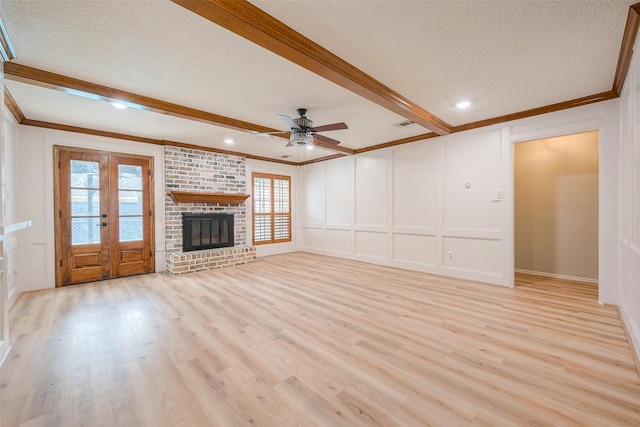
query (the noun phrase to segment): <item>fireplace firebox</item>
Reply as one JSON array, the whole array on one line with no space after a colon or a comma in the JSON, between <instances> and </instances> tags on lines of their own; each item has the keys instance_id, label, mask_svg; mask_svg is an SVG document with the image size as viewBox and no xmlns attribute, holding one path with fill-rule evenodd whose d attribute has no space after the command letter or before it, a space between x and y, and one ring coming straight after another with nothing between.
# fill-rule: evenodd
<instances>
[{"instance_id":1,"label":"fireplace firebox","mask_svg":"<svg viewBox=\"0 0 640 427\"><path fill-rule=\"evenodd\" d=\"M230 247L234 247L234 215L227 213L218 213L214 214L208 213L203 214L187 213L182 213L183 227L183 252L217 248Z\"/></svg>"}]
</instances>

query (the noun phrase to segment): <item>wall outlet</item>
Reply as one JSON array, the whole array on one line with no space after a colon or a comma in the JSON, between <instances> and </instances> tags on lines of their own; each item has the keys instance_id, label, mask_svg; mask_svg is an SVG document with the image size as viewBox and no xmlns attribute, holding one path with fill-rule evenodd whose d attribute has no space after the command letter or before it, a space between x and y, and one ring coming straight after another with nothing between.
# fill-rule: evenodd
<instances>
[{"instance_id":1,"label":"wall outlet","mask_svg":"<svg viewBox=\"0 0 640 427\"><path fill-rule=\"evenodd\" d=\"M447 255L447 259L450 260L454 260L454 255L453 251L449 251Z\"/></svg>"}]
</instances>

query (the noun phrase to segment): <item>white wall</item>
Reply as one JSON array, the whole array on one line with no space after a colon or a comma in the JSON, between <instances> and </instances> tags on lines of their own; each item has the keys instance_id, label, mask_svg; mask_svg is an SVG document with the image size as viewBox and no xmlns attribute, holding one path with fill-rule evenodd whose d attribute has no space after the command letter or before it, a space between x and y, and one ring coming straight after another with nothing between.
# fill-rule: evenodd
<instances>
[{"instance_id":1,"label":"white wall","mask_svg":"<svg viewBox=\"0 0 640 427\"><path fill-rule=\"evenodd\" d=\"M616 245L618 187L617 174L619 114L615 100L522 120L305 166L300 173L300 250L508 286L513 286L514 259L513 162L513 144L522 141L596 130L600 132L601 206L608 206L601 211L600 244L601 251L600 272L601 299L605 302L617 303L617 251L609 250ZM463 186L468 180L470 188Z\"/></svg>"},{"instance_id":2,"label":"white wall","mask_svg":"<svg viewBox=\"0 0 640 427\"><path fill-rule=\"evenodd\" d=\"M17 190L16 174L17 170L18 132L19 127L17 123L10 112L5 108L3 116L4 123L3 128L4 135L3 158L4 163L3 168L3 184L5 209L2 221L4 225L13 224L20 222L29 220L29 218L25 218L18 215L17 203L19 194ZM9 307L13 306L20 294L22 276L18 267L19 262L18 251L22 238L26 230L18 232L12 233L5 235L4 254L6 261L6 270L8 290L8 297Z\"/></svg>"},{"instance_id":3,"label":"white wall","mask_svg":"<svg viewBox=\"0 0 640 427\"><path fill-rule=\"evenodd\" d=\"M262 161L248 158L246 165L246 194L252 194L253 183L251 177L254 172L260 173L282 175L291 177L291 190L292 242L261 245L256 245L256 256L259 257L289 252L296 250L296 227L298 179L298 166ZM252 205L253 201L252 197L246 200L247 214L247 245L252 245L253 225Z\"/></svg>"},{"instance_id":4,"label":"white wall","mask_svg":"<svg viewBox=\"0 0 640 427\"><path fill-rule=\"evenodd\" d=\"M636 42L636 48L623 90L620 101L621 125L621 149L619 161L620 195L619 201L620 223L617 239L619 254L618 265L620 273L619 280L619 305L621 313L633 342L637 353L640 357L640 57L638 53L639 38Z\"/></svg>"},{"instance_id":5,"label":"white wall","mask_svg":"<svg viewBox=\"0 0 640 427\"><path fill-rule=\"evenodd\" d=\"M0 93L1 108L0 113L0 224L4 226L19 222L16 204L17 200L16 183L16 153L18 145L18 126L11 114L4 106L2 93ZM2 365L10 349L10 342L8 318L9 311L19 296L22 279L17 266L19 262L18 250L21 240L21 235L26 231L20 231L3 235L0 244L0 366Z\"/></svg>"},{"instance_id":6,"label":"white wall","mask_svg":"<svg viewBox=\"0 0 640 427\"><path fill-rule=\"evenodd\" d=\"M20 220L34 220L34 226L22 232L19 250L20 258L18 273L22 278L22 287L21 292L55 287L55 243L54 238L53 145L61 145L149 156L154 157L155 243L156 271L163 271L165 267L164 220L164 147L160 146L25 126L19 126L19 143L15 175L17 179L17 214Z\"/></svg>"},{"instance_id":7,"label":"white wall","mask_svg":"<svg viewBox=\"0 0 640 427\"><path fill-rule=\"evenodd\" d=\"M505 259L509 242L503 220L509 211L510 195L504 191L508 184L509 141L503 137L501 129L496 127L463 134L457 134L306 166L301 169L302 200L300 228L300 248L307 251L428 272L478 280L509 286ZM503 189L505 196L500 200L495 198L498 189ZM472 184L470 188L463 187L466 180ZM446 257L451 251L453 259Z\"/></svg>"}]
</instances>

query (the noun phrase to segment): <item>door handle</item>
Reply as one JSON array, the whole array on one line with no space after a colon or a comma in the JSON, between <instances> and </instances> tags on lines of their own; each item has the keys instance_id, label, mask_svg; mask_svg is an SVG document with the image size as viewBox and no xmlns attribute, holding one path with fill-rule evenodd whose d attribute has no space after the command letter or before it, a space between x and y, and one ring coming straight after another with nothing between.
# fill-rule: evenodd
<instances>
[{"instance_id":1,"label":"door handle","mask_svg":"<svg viewBox=\"0 0 640 427\"><path fill-rule=\"evenodd\" d=\"M106 222L102 222L101 224L103 228L104 227L108 225L107 224Z\"/></svg>"},{"instance_id":2,"label":"door handle","mask_svg":"<svg viewBox=\"0 0 640 427\"><path fill-rule=\"evenodd\" d=\"M107 216L106 212L105 214L104 212L101 216L102 218L106 218Z\"/></svg>"}]
</instances>

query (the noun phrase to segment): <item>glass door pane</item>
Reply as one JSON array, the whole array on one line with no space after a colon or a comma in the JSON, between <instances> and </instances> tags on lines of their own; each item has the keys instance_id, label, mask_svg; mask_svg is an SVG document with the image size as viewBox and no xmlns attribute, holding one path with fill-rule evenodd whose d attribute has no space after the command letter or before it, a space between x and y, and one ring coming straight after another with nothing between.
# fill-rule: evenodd
<instances>
[{"instance_id":1,"label":"glass door pane","mask_svg":"<svg viewBox=\"0 0 640 427\"><path fill-rule=\"evenodd\" d=\"M99 188L100 180L100 170L98 162L75 160L71 160L70 169L71 207L71 241L72 245L100 243L101 232L100 227L100 214L101 210L100 201L100 192Z\"/></svg>"},{"instance_id":2,"label":"glass door pane","mask_svg":"<svg viewBox=\"0 0 640 427\"><path fill-rule=\"evenodd\" d=\"M143 202L142 179L142 166L120 164L118 167L118 204L119 226L119 242L143 240Z\"/></svg>"}]
</instances>

